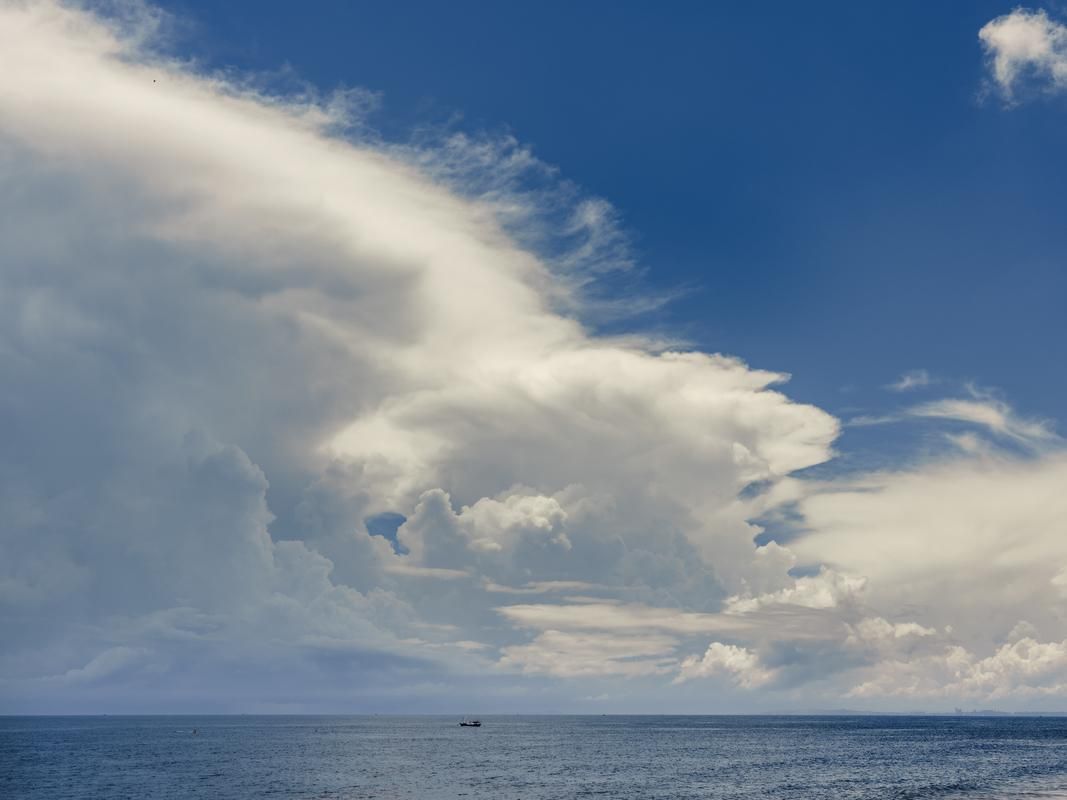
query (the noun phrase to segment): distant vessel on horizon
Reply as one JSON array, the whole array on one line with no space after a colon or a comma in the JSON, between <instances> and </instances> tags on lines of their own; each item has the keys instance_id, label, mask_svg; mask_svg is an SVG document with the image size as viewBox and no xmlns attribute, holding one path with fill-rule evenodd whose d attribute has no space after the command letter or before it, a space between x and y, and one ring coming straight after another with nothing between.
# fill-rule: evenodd
<instances>
[{"instance_id":1,"label":"distant vessel on horizon","mask_svg":"<svg viewBox=\"0 0 1067 800\"><path fill-rule=\"evenodd\" d=\"M481 721L477 719L464 718L459 724L460 727L481 727L482 725Z\"/></svg>"}]
</instances>

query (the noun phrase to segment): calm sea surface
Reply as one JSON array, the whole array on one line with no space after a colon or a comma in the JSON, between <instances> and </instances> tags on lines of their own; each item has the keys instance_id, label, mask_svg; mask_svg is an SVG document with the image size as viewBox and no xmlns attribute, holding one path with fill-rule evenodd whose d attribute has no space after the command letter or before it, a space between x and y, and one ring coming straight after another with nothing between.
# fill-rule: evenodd
<instances>
[{"instance_id":1,"label":"calm sea surface","mask_svg":"<svg viewBox=\"0 0 1067 800\"><path fill-rule=\"evenodd\" d=\"M798 717L486 717L481 729L459 728L455 718L434 717L0 717L0 799L115 798L427 798L545 799L602 797L611 798L997 798L1067 796L1067 718Z\"/></svg>"}]
</instances>

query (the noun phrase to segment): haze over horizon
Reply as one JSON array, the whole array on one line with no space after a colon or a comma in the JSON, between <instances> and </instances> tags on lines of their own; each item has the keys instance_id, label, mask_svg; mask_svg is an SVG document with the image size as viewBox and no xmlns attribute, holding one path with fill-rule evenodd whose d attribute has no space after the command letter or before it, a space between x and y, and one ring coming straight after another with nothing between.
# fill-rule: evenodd
<instances>
[{"instance_id":1,"label":"haze over horizon","mask_svg":"<svg viewBox=\"0 0 1067 800\"><path fill-rule=\"evenodd\" d=\"M994 2L934 9L917 2L861 10L846 3L762 11L682 3L672 10L624 4L470 5L462 15L429 5L324 3L314 13L283 3L0 2L0 713L720 713L822 708L1040 711L1067 705L1067 447L1061 434L1067 378L1063 131L1067 131L1067 16Z\"/></svg>"}]
</instances>

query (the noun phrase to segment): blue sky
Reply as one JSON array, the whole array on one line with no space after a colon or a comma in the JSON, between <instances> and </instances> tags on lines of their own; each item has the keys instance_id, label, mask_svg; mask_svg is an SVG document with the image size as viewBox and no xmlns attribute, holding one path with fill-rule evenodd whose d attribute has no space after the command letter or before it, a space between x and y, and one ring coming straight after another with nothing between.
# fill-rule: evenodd
<instances>
[{"instance_id":1,"label":"blue sky","mask_svg":"<svg viewBox=\"0 0 1067 800\"><path fill-rule=\"evenodd\" d=\"M1067 103L1067 14L993 3L860 5L578 4L190 3L85 5L0 3L0 441L0 712L743 711L853 707L868 710L1067 707L1067 449L1062 434L1065 389L1063 164Z\"/></svg>"}]
</instances>

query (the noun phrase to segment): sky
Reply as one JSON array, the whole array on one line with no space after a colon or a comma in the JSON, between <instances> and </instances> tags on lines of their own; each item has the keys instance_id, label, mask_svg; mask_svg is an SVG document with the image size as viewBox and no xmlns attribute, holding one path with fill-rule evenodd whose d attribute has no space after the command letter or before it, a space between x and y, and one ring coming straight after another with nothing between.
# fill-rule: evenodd
<instances>
[{"instance_id":1,"label":"sky","mask_svg":"<svg viewBox=\"0 0 1067 800\"><path fill-rule=\"evenodd\" d=\"M1067 708L1067 448L1062 437L1067 343L1062 131L1067 129L1067 9L991 3L739 7L722 3L455 4L115 2L0 1L0 629L0 713L616 713Z\"/></svg>"}]
</instances>

